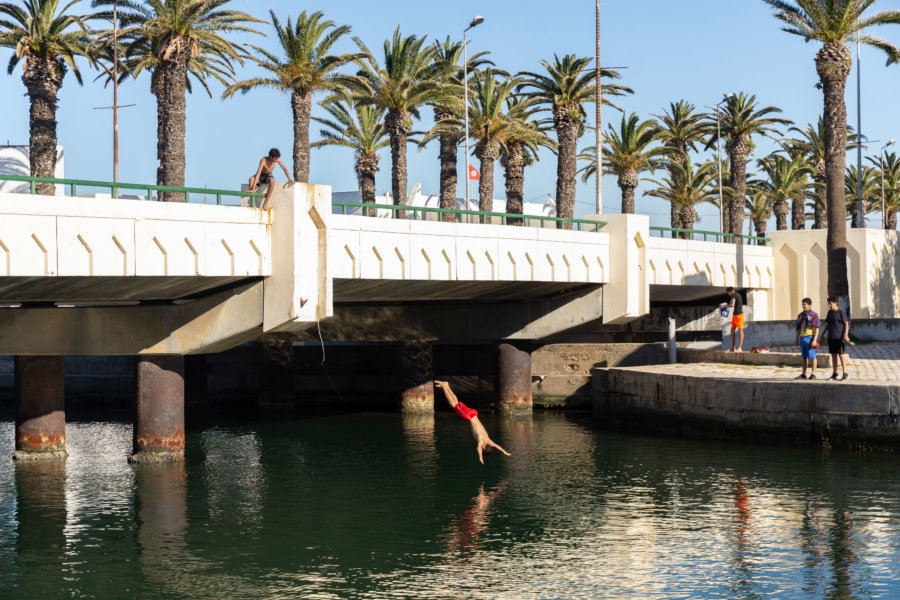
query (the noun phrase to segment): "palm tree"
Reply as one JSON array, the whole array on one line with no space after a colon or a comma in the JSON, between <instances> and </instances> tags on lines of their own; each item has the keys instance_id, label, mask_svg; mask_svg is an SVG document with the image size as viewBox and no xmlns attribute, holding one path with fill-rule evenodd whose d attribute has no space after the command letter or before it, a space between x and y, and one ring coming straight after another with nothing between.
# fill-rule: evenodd
<instances>
[{"instance_id":1,"label":"palm tree","mask_svg":"<svg viewBox=\"0 0 900 600\"><path fill-rule=\"evenodd\" d=\"M648 148L657 138L656 122L649 120L641 121L636 114L632 113L627 116L623 115L618 132L610 125L603 137L604 145L602 150L604 173L617 176L622 195L621 213L633 215L635 206L635 189L639 183L640 174L646 171L653 171L659 164L659 157L667 153L664 147ZM582 181L586 181L592 175L596 176L596 162L590 162L583 170Z\"/></svg>"},{"instance_id":2,"label":"palm tree","mask_svg":"<svg viewBox=\"0 0 900 600\"><path fill-rule=\"evenodd\" d=\"M656 135L658 140L671 151L674 160L679 161L691 150L697 151L697 144L703 142L706 136L706 128L703 122L704 114L695 112L694 105L684 100L670 104L669 110L660 115L654 115L658 121L656 127ZM671 228L681 228L680 215L677 205L672 204L671 209Z\"/></svg>"},{"instance_id":3,"label":"palm tree","mask_svg":"<svg viewBox=\"0 0 900 600\"><path fill-rule=\"evenodd\" d=\"M652 181L657 187L646 192L647 195L664 199L679 208L681 222L684 229L692 230L697 219L696 206L702 203L711 203L718 206L718 165L711 160L695 166L691 163L689 156L685 155L680 161L672 161L667 170L669 175L660 181ZM687 238L691 234L681 234L682 238Z\"/></svg>"},{"instance_id":4,"label":"palm tree","mask_svg":"<svg viewBox=\"0 0 900 600\"><path fill-rule=\"evenodd\" d=\"M854 165L847 168L845 175L845 182L844 189L847 200L846 211L849 215L851 220L851 228L859 228L857 193L861 188L864 214L863 219L863 227L865 227L865 216L876 209L876 204L880 207L880 173L872 167L863 166L860 178L858 168Z\"/></svg>"},{"instance_id":5,"label":"palm tree","mask_svg":"<svg viewBox=\"0 0 900 600\"><path fill-rule=\"evenodd\" d=\"M757 191L746 199L746 207L749 217L755 228L755 236L765 238L767 230L767 221L773 213L773 207L770 196L761 191Z\"/></svg>"},{"instance_id":6,"label":"palm tree","mask_svg":"<svg viewBox=\"0 0 900 600\"><path fill-rule=\"evenodd\" d=\"M585 104L596 101L596 69L589 69L592 59L573 55L565 55L561 59L555 54L553 64L545 60L540 61L548 74L525 72L519 74L527 79L522 87L529 90L525 95L536 99L552 112L552 122L557 135L558 151L557 180L556 190L557 216L564 218L572 218L574 211L577 168L577 143L584 130L584 121L586 117ZM632 92L629 88L611 84L602 86L603 96L618 95ZM618 72L601 70L601 76L618 77ZM566 223L565 228L571 228L571 223Z\"/></svg>"},{"instance_id":7,"label":"palm tree","mask_svg":"<svg viewBox=\"0 0 900 600\"><path fill-rule=\"evenodd\" d=\"M507 128L500 145L500 162L504 170L506 197L506 213L523 214L524 192L524 168L538 159L538 150L539 146L555 149L555 145L546 133L544 125L532 119L537 108L532 100L518 95L507 100L506 112ZM523 219L507 219L507 225L523 225Z\"/></svg>"},{"instance_id":8,"label":"palm tree","mask_svg":"<svg viewBox=\"0 0 900 600\"><path fill-rule=\"evenodd\" d=\"M780 231L787 230L787 215L789 211L789 203L793 201L794 206L805 201L809 194L810 184L807 177L812 171L802 155L789 156L779 153L773 153L756 161L764 178L751 182L755 192L754 196L761 194L765 197L776 217L776 230Z\"/></svg>"},{"instance_id":9,"label":"palm tree","mask_svg":"<svg viewBox=\"0 0 900 600\"><path fill-rule=\"evenodd\" d=\"M362 53L331 54L332 47L351 30L349 26L336 26L332 20L323 20L323 13L318 11L308 14L305 10L299 14L293 26L290 17L282 26L274 12L270 10L271 19L279 45L279 56L255 45L249 46L259 55L253 59L267 72L267 77L259 77L236 82L226 88L222 95L223 99L233 97L236 92L246 93L252 89L262 87L290 93L294 130L293 161L293 177L297 182L309 183L310 146L309 135L313 94L321 91L338 92L347 88L347 76L338 72L339 68L362 57Z\"/></svg>"},{"instance_id":10,"label":"palm tree","mask_svg":"<svg viewBox=\"0 0 900 600\"><path fill-rule=\"evenodd\" d=\"M358 62L360 67L357 91L362 100L386 111L385 126L391 141L392 173L392 192L394 205L407 205L407 142L412 129L413 118L420 118L419 110L423 105L448 102L455 92L440 81L456 69L454 65L434 60L437 50L432 46L425 46L426 38L414 36L402 37L398 26L392 38L384 42L384 63L380 66L374 55L359 37L352 38L366 57Z\"/></svg>"},{"instance_id":11,"label":"palm tree","mask_svg":"<svg viewBox=\"0 0 900 600\"><path fill-rule=\"evenodd\" d=\"M897 212L900 207L900 157L895 153L886 153L883 162L872 157L867 158L877 168L879 195L877 201L880 210L882 199L884 204L882 218L884 230L895 230L897 223Z\"/></svg>"},{"instance_id":12,"label":"palm tree","mask_svg":"<svg viewBox=\"0 0 900 600\"><path fill-rule=\"evenodd\" d=\"M729 157L730 169L730 177L729 186L734 192L732 197L726 200L726 206L723 210L726 233L741 234L744 217L744 200L747 188L746 162L752 145L752 135L760 135L771 137L778 132L775 125L790 125L791 120L770 116L782 111L774 106L758 107L755 95L749 95L742 92L727 97L721 113L721 135L726 141L726 151ZM711 147L719 137L716 125L716 115L707 115L707 126L710 136L707 147ZM739 242L741 238L734 238Z\"/></svg>"},{"instance_id":13,"label":"palm tree","mask_svg":"<svg viewBox=\"0 0 900 600\"><path fill-rule=\"evenodd\" d=\"M900 51L893 44L865 33L871 27L900 22L900 10L886 10L863 16L876 0L797 0L793 3L782 0L763 0L775 9L775 17L785 23L784 31L802 37L805 41L816 40L823 43L816 55L815 63L824 98L825 186L827 217L828 295L836 298L840 307L850 312L847 267L846 209L844 187L844 174L846 158L847 117L845 99L845 87L852 63L852 55L847 45L857 34L860 42L885 52L891 61L900 60Z\"/></svg>"},{"instance_id":14,"label":"palm tree","mask_svg":"<svg viewBox=\"0 0 900 600\"><path fill-rule=\"evenodd\" d=\"M371 105L356 103L351 108L346 100L337 100L324 105L324 109L330 114L332 118L312 118L328 128L320 131L321 140L310 144L314 148L329 146L340 146L352 149L355 153L355 168L363 203L375 203L375 175L379 168L379 159L378 152L389 145L390 141L383 123L384 110Z\"/></svg>"},{"instance_id":15,"label":"palm tree","mask_svg":"<svg viewBox=\"0 0 900 600\"><path fill-rule=\"evenodd\" d=\"M227 86L233 72L233 62L241 63L245 52L242 46L227 39L226 34L237 32L258 33L248 25L263 22L243 12L223 8L230 0L146 0L142 2L119 1L119 18L123 26L119 34L124 41L126 59L135 78L144 70L151 70L151 90L157 101L157 155L159 162L157 177L157 185L184 187L186 118L186 93L191 91L189 74L210 94L206 79L212 78ZM184 194L179 192L160 192L160 201L185 201ZM93 6L111 6L118 0L93 0ZM113 17L110 11L101 14L105 18Z\"/></svg>"},{"instance_id":16,"label":"palm tree","mask_svg":"<svg viewBox=\"0 0 900 600\"><path fill-rule=\"evenodd\" d=\"M435 50L434 60L449 66L453 69L441 70L444 74L438 79L452 93L441 102L432 104L435 122L451 126L443 127L438 136L439 142L440 180L439 184L440 208L452 210L456 208L458 174L457 163L457 148L464 136L464 128L461 123L460 114L465 104L462 98L464 88L463 83L464 69L461 63L465 53L462 41L452 41L449 35L443 42L436 40L432 43ZM474 73L480 66L494 64L485 58L488 52L477 52L468 58L467 70ZM450 222L456 221L456 214L448 213L443 215L443 220Z\"/></svg>"},{"instance_id":17,"label":"palm tree","mask_svg":"<svg viewBox=\"0 0 900 600\"><path fill-rule=\"evenodd\" d=\"M801 137L789 140L790 152L800 152L806 157L807 165L811 168L815 197L812 203L814 216L812 229L825 229L827 209L824 196L825 188L825 159L824 122L820 116L815 127L809 123L804 130L792 126L789 131L797 132ZM852 127L848 125L846 150L856 149L856 137Z\"/></svg>"},{"instance_id":18,"label":"palm tree","mask_svg":"<svg viewBox=\"0 0 900 600\"><path fill-rule=\"evenodd\" d=\"M29 155L31 176L51 178L55 176L57 153L57 120L58 94L67 71L71 71L80 85L82 80L75 57L85 57L93 64L92 40L85 23L98 15L80 15L66 14L75 2L70 2L60 9L58 0L24 0L22 7L4 2L0 4L0 47L11 48L14 52L8 66L8 74L12 74L18 63L24 59L22 79L30 102L30 142ZM38 183L35 190L40 194L53 195L55 189L53 183Z\"/></svg>"}]
</instances>

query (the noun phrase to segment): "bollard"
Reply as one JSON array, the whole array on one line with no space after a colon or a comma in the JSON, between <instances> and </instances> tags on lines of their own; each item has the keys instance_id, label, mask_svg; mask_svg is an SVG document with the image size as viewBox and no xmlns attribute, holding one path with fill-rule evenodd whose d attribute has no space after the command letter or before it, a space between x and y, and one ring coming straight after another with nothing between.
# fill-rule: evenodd
<instances>
[{"instance_id":1,"label":"bollard","mask_svg":"<svg viewBox=\"0 0 900 600\"><path fill-rule=\"evenodd\" d=\"M675 318L669 317L668 320L668 333L669 355L669 360L670 364L675 364L677 361L676 336L676 322Z\"/></svg>"}]
</instances>

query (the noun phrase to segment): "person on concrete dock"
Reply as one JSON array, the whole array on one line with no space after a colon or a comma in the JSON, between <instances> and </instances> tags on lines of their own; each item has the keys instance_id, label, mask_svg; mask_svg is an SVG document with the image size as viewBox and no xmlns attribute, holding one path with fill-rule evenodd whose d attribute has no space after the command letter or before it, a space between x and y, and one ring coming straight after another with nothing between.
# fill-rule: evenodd
<instances>
[{"instance_id":1,"label":"person on concrete dock","mask_svg":"<svg viewBox=\"0 0 900 600\"><path fill-rule=\"evenodd\" d=\"M493 448L495 448L507 456L511 456L503 448L491 440L482 424L478 418L476 410L469 408L458 400L447 381L434 380L434 386L442 390L451 408L463 418L469 421L471 426L473 435L477 443L476 448L480 463L484 464L484 456L490 454Z\"/></svg>"},{"instance_id":2,"label":"person on concrete dock","mask_svg":"<svg viewBox=\"0 0 900 600\"><path fill-rule=\"evenodd\" d=\"M270 197L274 189L275 179L273 173L276 165L282 168L287 178L289 185L294 183L285 165L280 159L280 151L276 148L271 148L267 156L261 159L256 173L249 180L249 191L254 192L259 185L267 184L266 196L260 208L266 209Z\"/></svg>"},{"instance_id":3,"label":"person on concrete dock","mask_svg":"<svg viewBox=\"0 0 900 600\"><path fill-rule=\"evenodd\" d=\"M734 287L730 286L726 288L726 292L731 299L724 305L733 309L732 313L731 334L731 347L730 352L742 352L742 346L744 338L744 323L743 300L739 292L736 291Z\"/></svg>"},{"instance_id":4,"label":"person on concrete dock","mask_svg":"<svg viewBox=\"0 0 900 600\"><path fill-rule=\"evenodd\" d=\"M816 379L816 368L817 364L816 351L818 344L819 331L821 327L819 317L816 312L812 310L812 300L806 297L802 301L802 310L797 317L796 326L796 343L800 346L802 358L802 372L798 379ZM811 372L807 378L807 370L809 366Z\"/></svg>"},{"instance_id":5,"label":"person on concrete dock","mask_svg":"<svg viewBox=\"0 0 900 600\"><path fill-rule=\"evenodd\" d=\"M850 321L846 312L838 307L836 298L830 296L827 300L829 308L823 333L827 330L827 336L829 352L833 369L831 380L838 380L838 358L840 362L842 374L841 380L847 380L849 376L847 369L847 363L846 344L849 340Z\"/></svg>"}]
</instances>

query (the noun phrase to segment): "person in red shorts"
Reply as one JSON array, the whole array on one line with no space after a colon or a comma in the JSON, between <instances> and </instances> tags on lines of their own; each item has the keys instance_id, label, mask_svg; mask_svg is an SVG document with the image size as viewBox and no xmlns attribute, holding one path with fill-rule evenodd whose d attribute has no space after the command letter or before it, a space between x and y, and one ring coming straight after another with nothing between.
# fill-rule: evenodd
<instances>
[{"instance_id":1,"label":"person in red shorts","mask_svg":"<svg viewBox=\"0 0 900 600\"><path fill-rule=\"evenodd\" d=\"M480 463L484 464L483 456L489 454L495 448L505 455L510 456L503 448L491 440L482 424L478 418L476 410L470 408L458 401L448 382L444 381L434 380L434 386L442 390L451 408L463 418L469 421L471 426L473 435L477 443L477 451Z\"/></svg>"},{"instance_id":2,"label":"person in red shorts","mask_svg":"<svg viewBox=\"0 0 900 600\"><path fill-rule=\"evenodd\" d=\"M733 307L731 329L731 352L742 352L742 346L744 338L744 323L743 302L741 294L734 289L734 287L728 286L726 291L730 298L726 306Z\"/></svg>"}]
</instances>

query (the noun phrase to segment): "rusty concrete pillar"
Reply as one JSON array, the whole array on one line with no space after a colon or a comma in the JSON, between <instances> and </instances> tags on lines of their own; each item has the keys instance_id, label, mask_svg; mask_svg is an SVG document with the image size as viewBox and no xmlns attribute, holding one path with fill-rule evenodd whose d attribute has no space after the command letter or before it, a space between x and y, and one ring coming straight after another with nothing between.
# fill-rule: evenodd
<instances>
[{"instance_id":1,"label":"rusty concrete pillar","mask_svg":"<svg viewBox=\"0 0 900 600\"><path fill-rule=\"evenodd\" d=\"M208 367L206 355L198 354L196 355L185 355L184 360L185 402L185 416L186 424L190 427L201 427L207 422L208 414L208 392L207 377Z\"/></svg>"},{"instance_id":2,"label":"rusty concrete pillar","mask_svg":"<svg viewBox=\"0 0 900 600\"><path fill-rule=\"evenodd\" d=\"M399 352L399 372L401 385L400 406L401 413L406 414L416 413L421 414L434 413L433 356L431 343L426 341L407 341L400 343Z\"/></svg>"},{"instance_id":3,"label":"rusty concrete pillar","mask_svg":"<svg viewBox=\"0 0 900 600\"><path fill-rule=\"evenodd\" d=\"M291 414L295 411L293 343L292 339L284 338L265 340L259 345L262 352L262 367L260 371L258 404L261 417L272 416L277 417L286 414Z\"/></svg>"},{"instance_id":4,"label":"rusty concrete pillar","mask_svg":"<svg viewBox=\"0 0 900 600\"><path fill-rule=\"evenodd\" d=\"M183 459L185 442L184 415L184 357L179 355L139 355L136 362L136 374L137 394L135 408L135 420L133 428L133 455L129 458L129 462L160 462Z\"/></svg>"},{"instance_id":5,"label":"rusty concrete pillar","mask_svg":"<svg viewBox=\"0 0 900 600\"><path fill-rule=\"evenodd\" d=\"M515 345L511 343L501 343L498 347L499 352L498 361L497 393L500 410L504 412L515 412L532 411L531 353L524 345Z\"/></svg>"},{"instance_id":6,"label":"rusty concrete pillar","mask_svg":"<svg viewBox=\"0 0 900 600\"><path fill-rule=\"evenodd\" d=\"M58 459L66 457L66 435L63 356L15 356L14 365L16 398L15 451L13 457L18 460L41 459Z\"/></svg>"}]
</instances>

